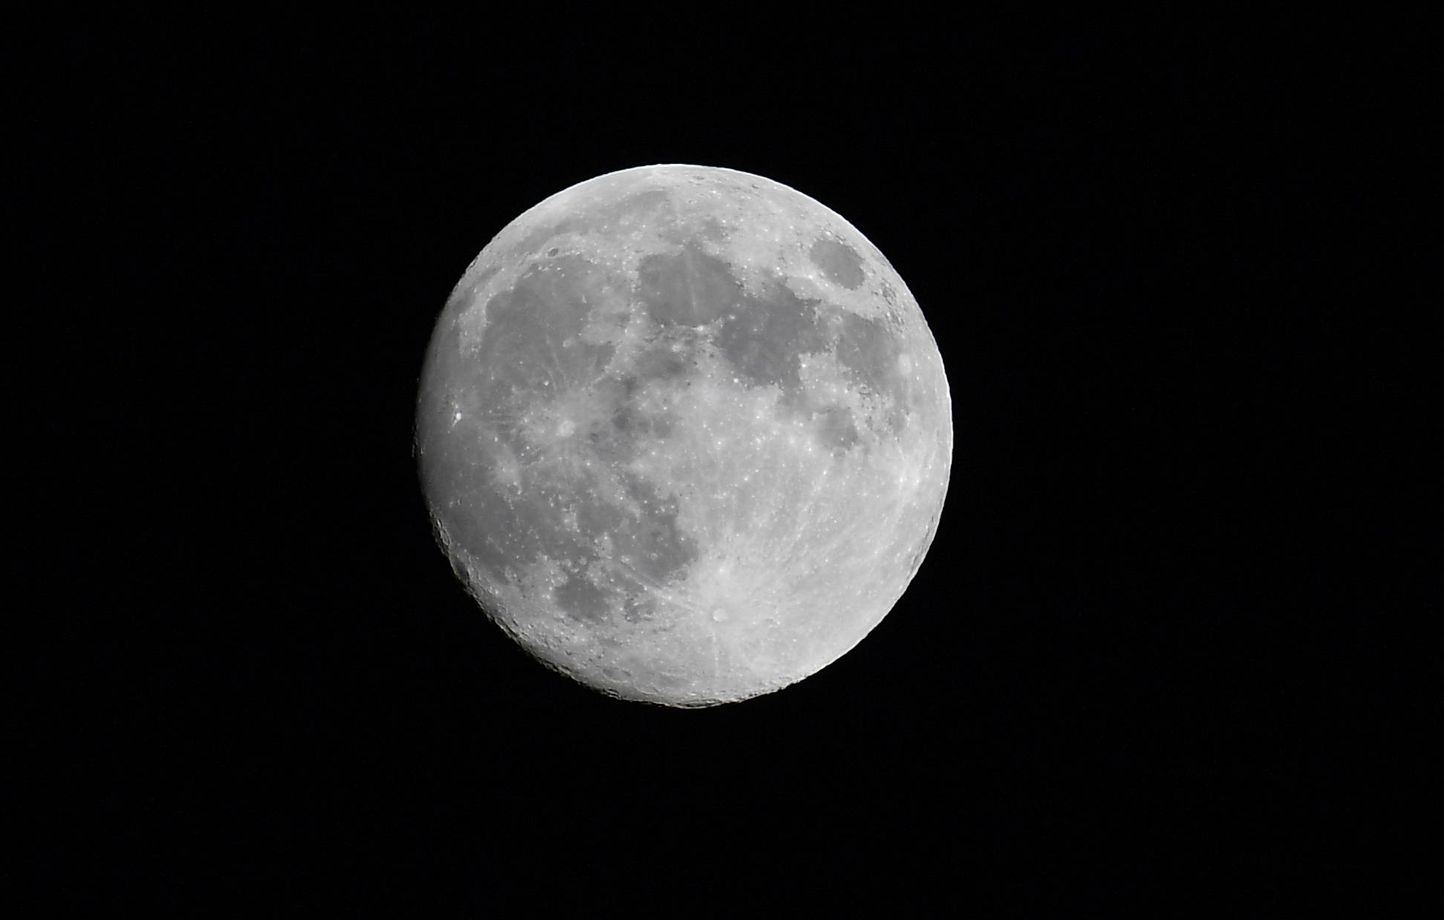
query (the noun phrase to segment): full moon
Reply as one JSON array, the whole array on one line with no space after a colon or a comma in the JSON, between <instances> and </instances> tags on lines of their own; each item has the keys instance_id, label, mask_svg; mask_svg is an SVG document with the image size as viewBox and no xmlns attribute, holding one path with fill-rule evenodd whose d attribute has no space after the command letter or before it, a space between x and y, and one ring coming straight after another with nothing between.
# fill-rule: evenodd
<instances>
[{"instance_id":1,"label":"full moon","mask_svg":"<svg viewBox=\"0 0 1444 920\"><path fill-rule=\"evenodd\" d=\"M941 355L917 302L883 254L841 216L788 186L742 171L686 165L659 165L616 171L567 188L525 212L497 234L465 271L437 321L420 380L415 439L420 476L437 539L470 594L502 630L542 663L598 691L621 698L678 707L714 706L774 691L814 674L853 648L888 614L916 573L934 537L947 488L952 446L950 397Z\"/></svg>"}]
</instances>

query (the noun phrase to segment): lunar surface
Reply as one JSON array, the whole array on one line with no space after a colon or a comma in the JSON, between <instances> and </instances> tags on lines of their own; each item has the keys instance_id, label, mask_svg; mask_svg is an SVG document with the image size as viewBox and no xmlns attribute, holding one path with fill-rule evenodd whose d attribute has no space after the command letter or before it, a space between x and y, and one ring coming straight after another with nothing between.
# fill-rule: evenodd
<instances>
[{"instance_id":1,"label":"lunar surface","mask_svg":"<svg viewBox=\"0 0 1444 920\"><path fill-rule=\"evenodd\" d=\"M885 257L846 220L805 195L766 178L725 169L669 164L625 170L568 187L515 219L484 248L456 286L437 323L422 374L415 434L420 474L438 540L470 593L505 632L541 662L605 694L671 706L708 706L774 691L817 672L862 641L902 596L932 541L946 492L952 445L949 392L941 357L919 306Z\"/></svg>"}]
</instances>

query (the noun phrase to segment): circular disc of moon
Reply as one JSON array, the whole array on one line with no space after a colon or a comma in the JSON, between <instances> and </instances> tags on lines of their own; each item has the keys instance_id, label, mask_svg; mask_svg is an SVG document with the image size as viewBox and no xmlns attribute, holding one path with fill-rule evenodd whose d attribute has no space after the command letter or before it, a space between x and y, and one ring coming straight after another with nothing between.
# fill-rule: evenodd
<instances>
[{"instance_id":1,"label":"circular disc of moon","mask_svg":"<svg viewBox=\"0 0 1444 920\"><path fill-rule=\"evenodd\" d=\"M671 706L713 706L776 690L817 672L862 641L902 596L932 541L946 493L952 446L949 391L941 357L918 304L883 254L842 217L796 190L758 176L721 168L667 165L629 169L584 181L543 201L503 228L467 269L438 319L422 373L415 432L421 479L438 540L473 598L508 635L544 664L608 695Z\"/></svg>"}]
</instances>

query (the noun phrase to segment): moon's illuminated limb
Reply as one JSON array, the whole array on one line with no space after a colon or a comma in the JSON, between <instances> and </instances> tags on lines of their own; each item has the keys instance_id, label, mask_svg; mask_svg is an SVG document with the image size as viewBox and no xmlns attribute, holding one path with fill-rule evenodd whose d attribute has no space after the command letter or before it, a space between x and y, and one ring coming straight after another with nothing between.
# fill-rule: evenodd
<instances>
[{"instance_id":1,"label":"moon's illuminated limb","mask_svg":"<svg viewBox=\"0 0 1444 920\"><path fill-rule=\"evenodd\" d=\"M626 698L679 706L711 705L778 689L814 673L853 647L881 620L906 588L931 542L946 491L952 440L948 388L939 353L916 302L885 258L850 224L812 199L768 179L724 169L676 165L628 169L573 186L532 208L499 233L466 271L437 323L422 379L416 433L422 476L438 537L471 592L499 625L541 661L599 690Z\"/></svg>"}]
</instances>

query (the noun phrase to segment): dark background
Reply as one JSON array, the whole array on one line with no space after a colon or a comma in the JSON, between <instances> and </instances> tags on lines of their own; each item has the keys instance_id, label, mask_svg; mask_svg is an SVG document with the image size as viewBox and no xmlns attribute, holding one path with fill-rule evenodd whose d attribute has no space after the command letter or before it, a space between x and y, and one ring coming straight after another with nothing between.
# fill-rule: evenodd
<instances>
[{"instance_id":1,"label":"dark background","mask_svg":"<svg viewBox=\"0 0 1444 920\"><path fill-rule=\"evenodd\" d=\"M27 379L47 409L32 427L48 521L33 570L62 641L25 652L20 748L48 756L21 798L41 816L14 876L46 904L144 905L243 917L380 910L438 916L561 912L769 916L790 904L857 909L879 896L890 914L1057 913L1142 901L1166 916L1214 899L1267 915L1309 898L1409 892L1417 876L1361 886L1394 831L1372 773L1410 774L1383 752L1400 690L1380 669L1394 639L1372 616L1405 600L1363 572L1400 556L1402 533L1359 523L1373 495L1340 486L1340 470L1380 484L1367 399L1423 399L1357 367L1386 323L1358 306L1375 293L1364 254L1386 223L1370 210L1399 191L1386 164L1428 121L1385 114L1383 78L1422 73L1417 22L1330 31L1295 21L979 23L716 7L578 20L562 8L462 22L351 12L331 18L78 17L27 36L42 63L19 77L15 138L35 145L20 190L50 219L30 223L18 253L42 269L33 346L49 369ZM950 374L956 443L948 501L935 544L907 595L861 646L785 692L709 711L675 712L602 698L533 664L472 606L432 541L409 446L416 382L434 319L466 264L507 221L559 189L614 169L666 161L728 166L787 183L846 216L890 258L924 309Z\"/></svg>"}]
</instances>

